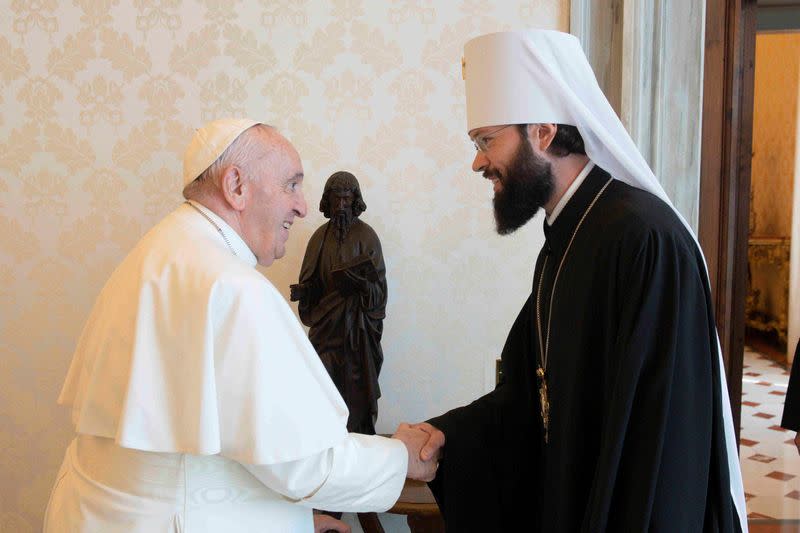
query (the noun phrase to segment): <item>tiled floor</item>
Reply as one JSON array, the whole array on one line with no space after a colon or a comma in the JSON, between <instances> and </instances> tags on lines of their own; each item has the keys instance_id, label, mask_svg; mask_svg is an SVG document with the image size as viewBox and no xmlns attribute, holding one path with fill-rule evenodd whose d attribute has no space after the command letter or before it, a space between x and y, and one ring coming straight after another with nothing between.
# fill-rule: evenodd
<instances>
[{"instance_id":1,"label":"tiled floor","mask_svg":"<svg viewBox=\"0 0 800 533\"><path fill-rule=\"evenodd\" d=\"M744 362L742 392L742 416L740 456L749 518L800 519L800 456L793 442L794 432L783 430L780 423L788 378L788 373L782 366L763 356L746 348Z\"/></svg>"}]
</instances>

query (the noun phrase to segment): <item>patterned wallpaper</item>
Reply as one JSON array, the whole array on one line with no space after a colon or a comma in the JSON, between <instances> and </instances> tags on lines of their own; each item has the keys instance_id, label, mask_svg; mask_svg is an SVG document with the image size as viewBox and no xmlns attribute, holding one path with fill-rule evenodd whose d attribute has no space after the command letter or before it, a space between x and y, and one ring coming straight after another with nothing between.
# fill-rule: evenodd
<instances>
[{"instance_id":1,"label":"patterned wallpaper","mask_svg":"<svg viewBox=\"0 0 800 533\"><path fill-rule=\"evenodd\" d=\"M533 260L541 242L540 217L516 235L501 239L492 232L491 186L469 170L473 150L466 137L460 61L464 41L484 32L533 26L568 29L569 0L488 2L474 0L373 2L364 0L267 0L239 2L216 0L2 0L0 23L0 357L0 532L38 532L49 491L71 433L67 410L54 405L80 329L103 282L141 234L179 203L181 153L194 127L223 115L247 115L272 123L297 145L304 162L308 205L316 207L324 180L334 171L348 168L360 178L368 208L362 218L374 227L383 242L390 290L385 332L379 431L391 431L400 420L419 420L470 400L493 385L493 364L512 320L529 291ZM297 275L307 239L324 218L316 210L293 227L286 257L264 272L285 294Z\"/></svg>"}]
</instances>

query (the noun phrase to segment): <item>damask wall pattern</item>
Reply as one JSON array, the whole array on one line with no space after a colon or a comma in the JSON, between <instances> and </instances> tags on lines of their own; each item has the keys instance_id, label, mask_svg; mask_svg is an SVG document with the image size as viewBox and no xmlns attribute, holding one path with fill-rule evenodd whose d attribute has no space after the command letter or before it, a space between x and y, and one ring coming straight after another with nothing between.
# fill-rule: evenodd
<instances>
[{"instance_id":1,"label":"damask wall pattern","mask_svg":"<svg viewBox=\"0 0 800 533\"><path fill-rule=\"evenodd\" d=\"M468 401L493 386L493 363L515 314L529 292L535 255L542 241L540 217L514 236L501 238L492 233L491 185L469 169L474 150L467 139L460 61L464 41L484 32L531 27L568 29L568 0L489 2L473 0L371 2L366 0L266 0L239 2L216 0L0 0L0 261L0 532L38 532L50 487L72 433L67 409L54 405L81 327L104 280L142 234L180 202L181 154L194 128L212 118L243 114L274 124L297 146L304 163L309 216L293 226L285 258L263 271L285 295L297 276L308 237L324 219L316 210L325 178L338 169L348 169L360 178L368 208L362 217L376 229L384 246L390 291L385 328L379 431L391 432L401 420L417 421Z\"/></svg>"}]
</instances>

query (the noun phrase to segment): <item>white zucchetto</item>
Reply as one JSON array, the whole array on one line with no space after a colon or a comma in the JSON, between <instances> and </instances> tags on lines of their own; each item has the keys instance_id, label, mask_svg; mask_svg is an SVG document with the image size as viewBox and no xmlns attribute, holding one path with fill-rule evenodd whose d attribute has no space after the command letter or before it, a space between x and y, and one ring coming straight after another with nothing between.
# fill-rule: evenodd
<instances>
[{"instance_id":1,"label":"white zucchetto","mask_svg":"<svg viewBox=\"0 0 800 533\"><path fill-rule=\"evenodd\" d=\"M248 118L240 119L227 118L213 121L205 125L196 131L185 152L183 162L183 176L184 186L193 181L216 161L241 133L260 122Z\"/></svg>"}]
</instances>

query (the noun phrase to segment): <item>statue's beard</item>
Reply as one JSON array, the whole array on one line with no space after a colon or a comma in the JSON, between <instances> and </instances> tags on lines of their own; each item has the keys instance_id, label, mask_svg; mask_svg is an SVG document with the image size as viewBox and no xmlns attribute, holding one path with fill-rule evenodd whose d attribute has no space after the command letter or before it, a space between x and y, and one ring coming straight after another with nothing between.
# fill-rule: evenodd
<instances>
[{"instance_id":1,"label":"statue's beard","mask_svg":"<svg viewBox=\"0 0 800 533\"><path fill-rule=\"evenodd\" d=\"M351 227L353 218L352 211L348 209L349 210L340 210L335 212L331 218L339 244L343 243Z\"/></svg>"}]
</instances>

